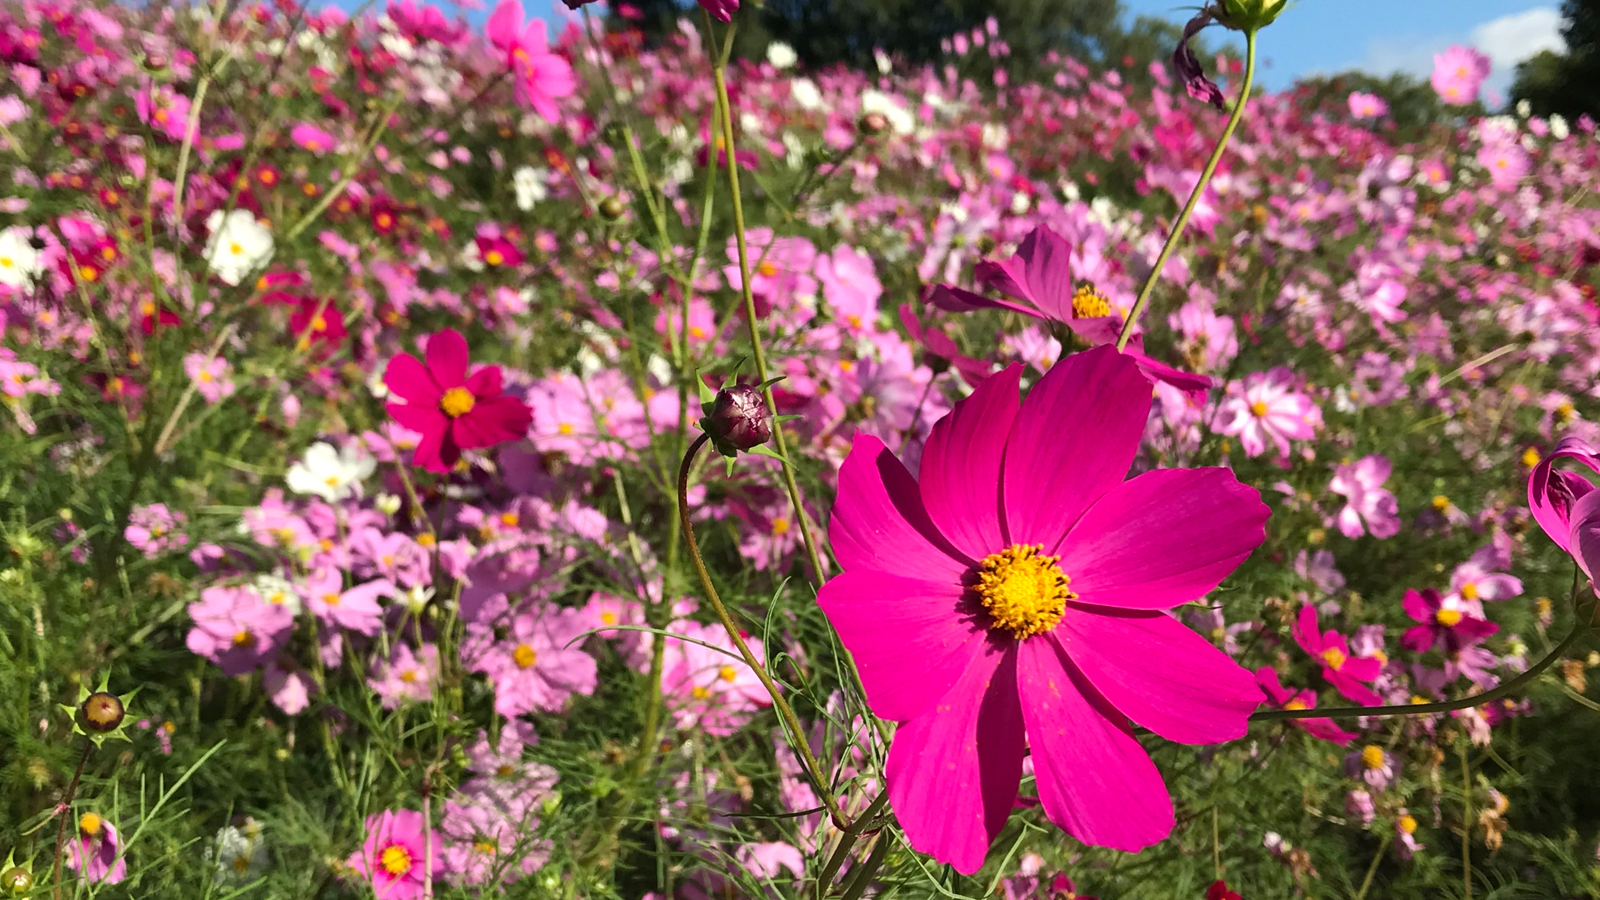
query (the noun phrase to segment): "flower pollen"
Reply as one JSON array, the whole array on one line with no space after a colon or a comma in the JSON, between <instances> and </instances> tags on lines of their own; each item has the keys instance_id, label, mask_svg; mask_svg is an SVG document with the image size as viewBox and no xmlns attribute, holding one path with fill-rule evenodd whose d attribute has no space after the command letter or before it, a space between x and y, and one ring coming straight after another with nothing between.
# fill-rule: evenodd
<instances>
[{"instance_id":1,"label":"flower pollen","mask_svg":"<svg viewBox=\"0 0 1600 900\"><path fill-rule=\"evenodd\" d=\"M1336 647L1330 647L1322 651L1320 655L1325 664L1331 669L1338 671L1344 665L1348 658L1347 654L1343 651Z\"/></svg>"},{"instance_id":2,"label":"flower pollen","mask_svg":"<svg viewBox=\"0 0 1600 900\"><path fill-rule=\"evenodd\" d=\"M452 418L458 418L468 413L474 408L476 400L472 393L463 387L456 387L445 392L440 400L440 408L448 416Z\"/></svg>"},{"instance_id":3,"label":"flower pollen","mask_svg":"<svg viewBox=\"0 0 1600 900\"><path fill-rule=\"evenodd\" d=\"M1448 627L1453 627L1459 624L1463 618L1463 614L1459 610L1445 608L1441 608L1435 614L1435 618L1438 624Z\"/></svg>"},{"instance_id":4,"label":"flower pollen","mask_svg":"<svg viewBox=\"0 0 1600 900\"><path fill-rule=\"evenodd\" d=\"M1364 765L1370 769L1378 769L1382 767L1384 763L1385 755L1383 749L1377 745L1369 744L1361 751L1361 759Z\"/></svg>"},{"instance_id":5,"label":"flower pollen","mask_svg":"<svg viewBox=\"0 0 1600 900\"><path fill-rule=\"evenodd\" d=\"M1097 318L1111 315L1111 309L1109 299L1097 290L1094 285L1086 283L1078 288L1072 298L1072 310L1074 318Z\"/></svg>"},{"instance_id":6,"label":"flower pollen","mask_svg":"<svg viewBox=\"0 0 1600 900\"><path fill-rule=\"evenodd\" d=\"M513 650L512 657L514 662L520 669L527 669L533 666L537 660L537 653L533 648L525 644L520 644Z\"/></svg>"},{"instance_id":7,"label":"flower pollen","mask_svg":"<svg viewBox=\"0 0 1600 900\"><path fill-rule=\"evenodd\" d=\"M1042 555L1043 546L1019 544L985 558L980 567L976 589L984 608L991 616L991 628L1005 628L1020 640L1052 630L1064 615L1066 601L1078 596L1067 588L1070 580L1058 565L1059 557Z\"/></svg>"},{"instance_id":8,"label":"flower pollen","mask_svg":"<svg viewBox=\"0 0 1600 900\"><path fill-rule=\"evenodd\" d=\"M399 845L391 845L382 851L379 862L384 871L395 878L406 874L412 866L412 860L410 852L404 847Z\"/></svg>"}]
</instances>

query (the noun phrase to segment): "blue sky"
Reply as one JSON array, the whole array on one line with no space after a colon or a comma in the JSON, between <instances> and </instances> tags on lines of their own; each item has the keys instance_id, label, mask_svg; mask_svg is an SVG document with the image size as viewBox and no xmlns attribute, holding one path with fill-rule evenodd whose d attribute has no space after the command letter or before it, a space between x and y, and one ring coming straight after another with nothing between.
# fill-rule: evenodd
<instances>
[{"instance_id":1,"label":"blue sky","mask_svg":"<svg viewBox=\"0 0 1600 900\"><path fill-rule=\"evenodd\" d=\"M1261 72L1267 88L1284 88L1300 75L1359 69L1382 74L1397 71L1424 74L1432 71L1432 55L1452 43L1472 44L1489 55L1494 62L1494 72L1486 87L1504 94L1511 81L1515 63L1544 47L1560 47L1558 0L1299 0L1291 0L1291 5L1272 26L1261 33L1258 52L1270 65ZM1155 15L1184 22L1201 0L1122 0L1132 14ZM1214 29L1207 36L1221 34Z\"/></svg>"}]
</instances>

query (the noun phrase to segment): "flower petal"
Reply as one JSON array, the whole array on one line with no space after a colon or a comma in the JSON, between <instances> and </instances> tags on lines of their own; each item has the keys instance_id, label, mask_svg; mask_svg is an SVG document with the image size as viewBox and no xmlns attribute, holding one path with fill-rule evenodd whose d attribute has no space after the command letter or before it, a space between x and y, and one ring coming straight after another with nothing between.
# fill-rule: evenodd
<instances>
[{"instance_id":1,"label":"flower petal","mask_svg":"<svg viewBox=\"0 0 1600 900\"><path fill-rule=\"evenodd\" d=\"M1045 318L1037 310L1025 305L1008 301L992 299L957 287L942 284L936 286L928 293L926 301L929 305L951 312L970 312L985 309L996 309L1018 313L1034 318Z\"/></svg>"},{"instance_id":2,"label":"flower petal","mask_svg":"<svg viewBox=\"0 0 1600 900\"><path fill-rule=\"evenodd\" d=\"M503 392L502 377L502 369L498 366L488 365L481 367L472 373L465 382L465 387L479 400L500 396Z\"/></svg>"},{"instance_id":3,"label":"flower petal","mask_svg":"<svg viewBox=\"0 0 1600 900\"><path fill-rule=\"evenodd\" d=\"M842 573L826 583L818 593L818 602L845 646L855 658L872 711L881 718L904 722L923 715L945 696L986 642L987 630L975 623L974 611L964 608L962 586L950 583L939 584L887 572L861 570Z\"/></svg>"},{"instance_id":4,"label":"flower petal","mask_svg":"<svg viewBox=\"0 0 1600 900\"><path fill-rule=\"evenodd\" d=\"M911 847L970 875L982 867L991 841L1003 828L1017 795L1024 753L1023 715L1018 704L1014 651L1002 653L991 644L988 652L974 657L966 672L938 706L899 728L893 738L885 769L891 805Z\"/></svg>"},{"instance_id":5,"label":"flower petal","mask_svg":"<svg viewBox=\"0 0 1600 900\"><path fill-rule=\"evenodd\" d=\"M1023 403L1008 438L1004 468L1004 506L1009 542L1044 545L1046 553L1054 553L1066 533L1089 506L1123 480L1137 451L1148 416L1153 389L1132 360L1110 347L1099 347L1062 359L1040 380Z\"/></svg>"},{"instance_id":6,"label":"flower petal","mask_svg":"<svg viewBox=\"0 0 1600 900\"><path fill-rule=\"evenodd\" d=\"M1171 800L1160 774L1127 725L1125 718L1100 697L1060 650L1054 639L1047 638L1023 640L1019 646L1017 678L1040 800L1050 820L1084 843L1135 852L1167 838L1175 822Z\"/></svg>"},{"instance_id":7,"label":"flower petal","mask_svg":"<svg viewBox=\"0 0 1600 900\"><path fill-rule=\"evenodd\" d=\"M468 345L463 336L453 329L446 329L430 336L425 351L427 366L440 388L445 391L464 385L470 360Z\"/></svg>"},{"instance_id":8,"label":"flower petal","mask_svg":"<svg viewBox=\"0 0 1600 900\"><path fill-rule=\"evenodd\" d=\"M525 438L532 421L532 413L524 403L512 397L502 395L479 399L469 413L454 420L452 435L457 445L463 449L485 448L507 441Z\"/></svg>"},{"instance_id":9,"label":"flower petal","mask_svg":"<svg viewBox=\"0 0 1600 900\"><path fill-rule=\"evenodd\" d=\"M839 475L837 498L829 521L828 536L841 566L847 571L868 570L891 572L915 572L926 580L955 583L976 563L963 557L937 529L925 510L916 482L898 459L875 437L858 433Z\"/></svg>"},{"instance_id":10,"label":"flower petal","mask_svg":"<svg viewBox=\"0 0 1600 900\"><path fill-rule=\"evenodd\" d=\"M1020 365L1014 364L983 381L968 397L956 403L952 412L936 422L924 448L919 477L922 498L931 519L951 542L975 561L1007 548L1000 524L1000 479L1007 438L1019 405Z\"/></svg>"},{"instance_id":11,"label":"flower petal","mask_svg":"<svg viewBox=\"0 0 1600 900\"><path fill-rule=\"evenodd\" d=\"M411 354L401 353L392 358L385 369L384 384L391 393L408 402L419 406L436 407L443 393L425 366Z\"/></svg>"},{"instance_id":12,"label":"flower petal","mask_svg":"<svg viewBox=\"0 0 1600 900\"><path fill-rule=\"evenodd\" d=\"M1116 486L1082 515L1060 549L1061 566L1083 604L1140 609L1166 609L1198 599L1217 586L1265 539L1264 525L1270 513L1256 490L1241 484L1227 468L1153 470Z\"/></svg>"},{"instance_id":13,"label":"flower petal","mask_svg":"<svg viewBox=\"0 0 1600 900\"><path fill-rule=\"evenodd\" d=\"M1569 543L1570 551L1585 574L1593 581L1600 570L1600 491L1591 491L1571 507Z\"/></svg>"},{"instance_id":14,"label":"flower petal","mask_svg":"<svg viewBox=\"0 0 1600 900\"><path fill-rule=\"evenodd\" d=\"M1264 700L1253 676L1199 634L1163 612L1083 609L1071 604L1053 635L1084 676L1111 705L1137 723L1167 739L1188 744L1220 743L1242 737L1248 729L1248 715Z\"/></svg>"}]
</instances>

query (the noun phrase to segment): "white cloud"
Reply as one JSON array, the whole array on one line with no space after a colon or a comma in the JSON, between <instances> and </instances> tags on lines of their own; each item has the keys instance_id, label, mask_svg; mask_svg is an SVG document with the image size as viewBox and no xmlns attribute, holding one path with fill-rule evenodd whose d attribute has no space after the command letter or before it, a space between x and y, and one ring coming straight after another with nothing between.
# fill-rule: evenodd
<instances>
[{"instance_id":1,"label":"white cloud","mask_svg":"<svg viewBox=\"0 0 1600 900\"><path fill-rule=\"evenodd\" d=\"M1477 26L1471 30L1470 42L1491 58L1496 70L1511 70L1519 63L1544 50L1563 51L1566 46L1560 33L1562 18L1555 7L1538 7L1524 12L1505 16Z\"/></svg>"}]
</instances>

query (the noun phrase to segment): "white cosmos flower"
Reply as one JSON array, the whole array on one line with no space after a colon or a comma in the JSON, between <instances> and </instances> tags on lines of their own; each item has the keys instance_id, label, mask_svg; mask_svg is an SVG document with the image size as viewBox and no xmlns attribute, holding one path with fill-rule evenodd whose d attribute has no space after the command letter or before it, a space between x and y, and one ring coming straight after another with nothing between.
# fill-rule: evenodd
<instances>
[{"instance_id":1,"label":"white cosmos flower","mask_svg":"<svg viewBox=\"0 0 1600 900\"><path fill-rule=\"evenodd\" d=\"M772 41L767 48L767 61L777 69L784 70L793 67L798 59L796 51L789 45L780 41Z\"/></svg>"},{"instance_id":2,"label":"white cosmos flower","mask_svg":"<svg viewBox=\"0 0 1600 900\"><path fill-rule=\"evenodd\" d=\"M207 229L211 236L206 249L206 256L213 272L226 283L235 286L272 258L274 246L271 232L260 224L249 210L236 209L225 214L222 210L213 211L207 220Z\"/></svg>"},{"instance_id":3,"label":"white cosmos flower","mask_svg":"<svg viewBox=\"0 0 1600 900\"><path fill-rule=\"evenodd\" d=\"M242 828L229 825L219 830L215 838L216 868L214 879L216 883L254 880L262 874L267 862L261 826L253 820L247 818Z\"/></svg>"},{"instance_id":4,"label":"white cosmos flower","mask_svg":"<svg viewBox=\"0 0 1600 900\"><path fill-rule=\"evenodd\" d=\"M291 582L277 575L271 574L261 574L254 580L254 587L264 601L273 605L283 607L297 617L302 609L302 599Z\"/></svg>"},{"instance_id":5,"label":"white cosmos flower","mask_svg":"<svg viewBox=\"0 0 1600 900\"><path fill-rule=\"evenodd\" d=\"M18 225L0 231L0 284L24 290L32 289L34 279L41 271L38 251L30 244L29 230Z\"/></svg>"},{"instance_id":6,"label":"white cosmos flower","mask_svg":"<svg viewBox=\"0 0 1600 900\"><path fill-rule=\"evenodd\" d=\"M894 131L902 135L911 134L915 127L915 118L909 110L885 93L874 89L869 89L862 92L860 100L860 111L863 115L878 113L884 116Z\"/></svg>"},{"instance_id":7,"label":"white cosmos flower","mask_svg":"<svg viewBox=\"0 0 1600 900\"><path fill-rule=\"evenodd\" d=\"M791 93L797 105L806 111L816 111L824 109L825 101L819 88L811 79L802 77L791 80Z\"/></svg>"},{"instance_id":8,"label":"white cosmos flower","mask_svg":"<svg viewBox=\"0 0 1600 900\"><path fill-rule=\"evenodd\" d=\"M548 195L545 170L524 166L513 172L513 184L518 208L523 211L531 211L537 203L544 200Z\"/></svg>"},{"instance_id":9,"label":"white cosmos flower","mask_svg":"<svg viewBox=\"0 0 1600 900\"><path fill-rule=\"evenodd\" d=\"M359 491L360 482L374 473L376 460L359 448L351 446L339 450L327 442L318 442L308 448L303 459L292 466L287 473L286 484L293 492L318 496L329 502L337 502Z\"/></svg>"}]
</instances>

